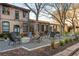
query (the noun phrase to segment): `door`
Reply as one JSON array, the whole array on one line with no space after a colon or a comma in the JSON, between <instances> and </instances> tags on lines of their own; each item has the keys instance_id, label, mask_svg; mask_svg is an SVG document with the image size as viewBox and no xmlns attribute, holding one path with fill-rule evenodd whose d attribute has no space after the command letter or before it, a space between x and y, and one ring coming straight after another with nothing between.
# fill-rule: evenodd
<instances>
[{"instance_id":1,"label":"door","mask_svg":"<svg viewBox=\"0 0 79 59\"><path fill-rule=\"evenodd\" d=\"M20 29L19 25L15 25L14 27L14 31L16 34L17 35L21 34L20 33Z\"/></svg>"}]
</instances>

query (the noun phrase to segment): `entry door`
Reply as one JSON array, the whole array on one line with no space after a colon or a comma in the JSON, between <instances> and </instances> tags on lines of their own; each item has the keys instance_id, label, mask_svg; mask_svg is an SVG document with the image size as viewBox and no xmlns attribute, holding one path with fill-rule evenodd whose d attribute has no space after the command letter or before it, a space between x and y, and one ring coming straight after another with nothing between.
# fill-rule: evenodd
<instances>
[{"instance_id":1,"label":"entry door","mask_svg":"<svg viewBox=\"0 0 79 59\"><path fill-rule=\"evenodd\" d=\"M15 25L14 27L14 31L18 36L20 33L20 27L17 25Z\"/></svg>"}]
</instances>

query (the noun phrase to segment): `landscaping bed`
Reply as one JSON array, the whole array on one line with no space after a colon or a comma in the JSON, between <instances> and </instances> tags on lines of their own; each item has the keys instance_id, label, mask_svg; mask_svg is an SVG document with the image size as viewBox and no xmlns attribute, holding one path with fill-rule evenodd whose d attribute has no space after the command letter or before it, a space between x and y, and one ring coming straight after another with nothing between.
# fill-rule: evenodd
<instances>
[{"instance_id":1,"label":"landscaping bed","mask_svg":"<svg viewBox=\"0 0 79 59\"><path fill-rule=\"evenodd\" d=\"M37 49L36 49L32 51L27 51L26 49L20 48L13 50L1 53L0 54L2 56L50 56L62 51L68 47L73 45L77 43L78 43L78 41L74 41L70 43L68 43L62 46L58 46L58 47L53 49L49 46L44 47Z\"/></svg>"}]
</instances>

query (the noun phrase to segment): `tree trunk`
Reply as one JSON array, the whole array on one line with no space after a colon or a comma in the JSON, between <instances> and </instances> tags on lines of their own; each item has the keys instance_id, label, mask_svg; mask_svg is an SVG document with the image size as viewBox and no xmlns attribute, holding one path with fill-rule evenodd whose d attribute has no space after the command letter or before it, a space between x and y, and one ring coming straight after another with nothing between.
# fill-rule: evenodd
<instances>
[{"instance_id":1,"label":"tree trunk","mask_svg":"<svg viewBox=\"0 0 79 59\"><path fill-rule=\"evenodd\" d=\"M64 25L61 24L61 35L63 35L64 29Z\"/></svg>"},{"instance_id":2,"label":"tree trunk","mask_svg":"<svg viewBox=\"0 0 79 59\"><path fill-rule=\"evenodd\" d=\"M79 39L78 38L75 31L75 25L73 23L73 30L75 37L75 39Z\"/></svg>"},{"instance_id":3,"label":"tree trunk","mask_svg":"<svg viewBox=\"0 0 79 59\"><path fill-rule=\"evenodd\" d=\"M38 32L38 15L36 15L36 23L35 28L35 32Z\"/></svg>"}]
</instances>

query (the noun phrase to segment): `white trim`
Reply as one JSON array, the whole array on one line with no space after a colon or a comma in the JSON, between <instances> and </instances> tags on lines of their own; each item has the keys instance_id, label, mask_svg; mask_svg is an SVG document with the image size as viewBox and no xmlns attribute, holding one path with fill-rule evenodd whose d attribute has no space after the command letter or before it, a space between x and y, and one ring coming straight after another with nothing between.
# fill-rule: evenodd
<instances>
[{"instance_id":1,"label":"white trim","mask_svg":"<svg viewBox=\"0 0 79 59\"><path fill-rule=\"evenodd\" d=\"M20 48L22 47L16 47L14 48L13 48L1 51L0 52L5 52L9 51Z\"/></svg>"},{"instance_id":2,"label":"white trim","mask_svg":"<svg viewBox=\"0 0 79 59\"><path fill-rule=\"evenodd\" d=\"M37 49L48 46L51 44L46 44L48 45L39 46L35 48L32 48L30 49L23 46L21 47L23 48L29 50L27 51L31 51Z\"/></svg>"}]
</instances>

